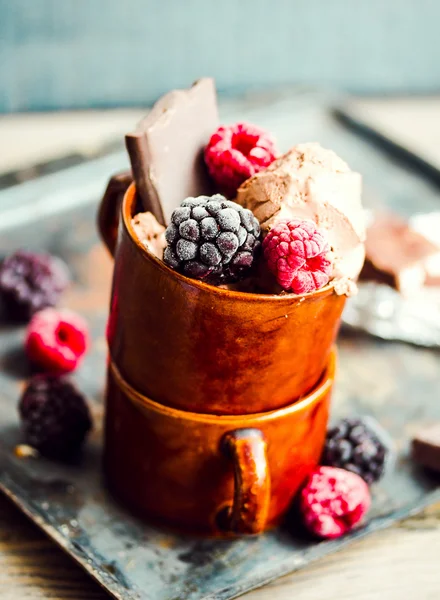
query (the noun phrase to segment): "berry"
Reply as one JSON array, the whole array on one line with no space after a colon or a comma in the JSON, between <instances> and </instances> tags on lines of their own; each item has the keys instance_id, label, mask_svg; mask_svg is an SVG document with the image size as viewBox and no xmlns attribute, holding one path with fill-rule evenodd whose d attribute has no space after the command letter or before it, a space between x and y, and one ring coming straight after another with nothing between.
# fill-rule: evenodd
<instances>
[{"instance_id":1,"label":"berry","mask_svg":"<svg viewBox=\"0 0 440 600\"><path fill-rule=\"evenodd\" d=\"M254 125L247 123L238 123L231 126L220 126L212 136L205 150L205 161L210 174L222 193L231 198L235 196L238 188L243 182L271 164L276 159L276 150L274 142L268 132Z\"/></svg>"},{"instance_id":2,"label":"berry","mask_svg":"<svg viewBox=\"0 0 440 600\"><path fill-rule=\"evenodd\" d=\"M33 447L46 456L54 458L68 458L77 452L81 446L92 425L90 413L85 398L67 378L54 375L37 375L30 380L19 402L19 411L26 443Z\"/></svg>"},{"instance_id":3,"label":"berry","mask_svg":"<svg viewBox=\"0 0 440 600\"><path fill-rule=\"evenodd\" d=\"M80 362L88 347L89 342L88 327L86 321L79 315L69 310L57 310L53 308L47 308L35 314L30 323L27 330L25 345L26 353L31 362L41 369L55 373L66 373L74 370Z\"/></svg>"},{"instance_id":4,"label":"berry","mask_svg":"<svg viewBox=\"0 0 440 600\"><path fill-rule=\"evenodd\" d=\"M322 458L322 464L342 468L361 476L368 485L377 481L383 476L390 449L386 434L382 432L380 426L372 419L343 419L328 431Z\"/></svg>"},{"instance_id":5,"label":"berry","mask_svg":"<svg viewBox=\"0 0 440 600\"><path fill-rule=\"evenodd\" d=\"M246 275L253 263L255 255L259 247L260 227L258 221L250 211L218 194L211 197L203 196L185 199L179 208L175 209L165 235L168 245L164 252L164 263L190 277L216 284L237 281Z\"/></svg>"},{"instance_id":6,"label":"berry","mask_svg":"<svg viewBox=\"0 0 440 600\"><path fill-rule=\"evenodd\" d=\"M295 293L300 294L311 292L320 288L327 284L330 278L332 267L328 255L330 249L322 231L311 221L307 220L294 219L280 221L270 230L263 242L264 255L269 268L276 277L279 284L286 290L291 290Z\"/></svg>"},{"instance_id":7,"label":"berry","mask_svg":"<svg viewBox=\"0 0 440 600\"><path fill-rule=\"evenodd\" d=\"M69 282L69 275L67 267L59 258L46 254L37 254L20 250L4 259L0 267L0 293L6 309L10 317L20 321L27 321L37 312L47 307L55 306Z\"/></svg>"},{"instance_id":8,"label":"berry","mask_svg":"<svg viewBox=\"0 0 440 600\"><path fill-rule=\"evenodd\" d=\"M369 509L371 503L371 499L368 487L362 478L355 474L341 469L330 467L319 467L310 475L300 497L300 508L305 526L310 532L319 537L326 538L336 538L346 533L359 523Z\"/></svg>"}]
</instances>

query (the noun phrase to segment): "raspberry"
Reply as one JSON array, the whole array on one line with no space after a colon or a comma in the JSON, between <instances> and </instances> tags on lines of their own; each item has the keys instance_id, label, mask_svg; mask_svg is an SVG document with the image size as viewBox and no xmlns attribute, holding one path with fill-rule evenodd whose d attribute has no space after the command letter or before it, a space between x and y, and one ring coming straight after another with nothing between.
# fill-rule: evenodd
<instances>
[{"instance_id":1,"label":"raspberry","mask_svg":"<svg viewBox=\"0 0 440 600\"><path fill-rule=\"evenodd\" d=\"M11 318L21 321L28 321L35 313L44 308L56 305L61 294L69 283L69 275L67 266L58 258L47 254L37 254L20 250L6 258L0 266L0 293L7 312Z\"/></svg>"},{"instance_id":2,"label":"raspberry","mask_svg":"<svg viewBox=\"0 0 440 600\"><path fill-rule=\"evenodd\" d=\"M220 126L212 136L205 150L205 161L211 176L218 186L220 191L230 198L235 197L238 188L244 181L271 164L276 159L276 150L274 141L268 132L254 125L247 123L238 123L231 126Z\"/></svg>"},{"instance_id":3,"label":"raspberry","mask_svg":"<svg viewBox=\"0 0 440 600\"><path fill-rule=\"evenodd\" d=\"M381 431L380 425L372 419L343 419L328 431L326 442L322 458L321 464L342 468L361 476L368 485L378 481L384 474L386 462L391 448L385 432Z\"/></svg>"},{"instance_id":4,"label":"raspberry","mask_svg":"<svg viewBox=\"0 0 440 600\"><path fill-rule=\"evenodd\" d=\"M68 458L78 451L92 425L90 413L85 398L67 378L54 375L37 375L30 380L19 402L19 411L26 443L35 448L46 456L54 458Z\"/></svg>"},{"instance_id":5,"label":"raspberry","mask_svg":"<svg viewBox=\"0 0 440 600\"><path fill-rule=\"evenodd\" d=\"M275 275L279 284L286 290L291 290L295 293L300 294L311 292L320 288L327 284L330 278L331 270L331 263L327 256L330 249L322 231L311 221L307 220L294 219L289 221L285 220L278 222L269 232L263 242L264 255L270 269Z\"/></svg>"},{"instance_id":6,"label":"raspberry","mask_svg":"<svg viewBox=\"0 0 440 600\"><path fill-rule=\"evenodd\" d=\"M330 467L320 467L311 473L306 484L301 493L300 502L300 508L306 528L316 536L324 538L336 538L350 531L355 525L359 523L369 509L371 503L371 499L368 487L362 478L355 474L341 469Z\"/></svg>"},{"instance_id":7,"label":"raspberry","mask_svg":"<svg viewBox=\"0 0 440 600\"><path fill-rule=\"evenodd\" d=\"M175 209L165 235L168 245L164 253L164 260L166 264L190 277L216 284L236 281L244 277L250 270L259 247L260 228L259 223L250 210L244 208L234 202L226 200L224 196L218 194L211 197L203 196L185 199L179 208Z\"/></svg>"},{"instance_id":8,"label":"raspberry","mask_svg":"<svg viewBox=\"0 0 440 600\"><path fill-rule=\"evenodd\" d=\"M81 316L69 310L57 310L50 307L35 314L30 323L27 330L25 346L27 355L31 362L42 369L54 373L66 373L74 370L80 362L88 347L89 339L87 323Z\"/></svg>"}]
</instances>

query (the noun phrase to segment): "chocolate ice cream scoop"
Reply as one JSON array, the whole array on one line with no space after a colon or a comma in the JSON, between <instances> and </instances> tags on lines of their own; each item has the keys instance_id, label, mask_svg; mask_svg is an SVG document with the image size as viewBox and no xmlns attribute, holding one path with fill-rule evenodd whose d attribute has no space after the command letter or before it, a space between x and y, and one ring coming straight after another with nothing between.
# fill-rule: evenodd
<instances>
[{"instance_id":1,"label":"chocolate ice cream scoop","mask_svg":"<svg viewBox=\"0 0 440 600\"><path fill-rule=\"evenodd\" d=\"M347 164L333 152L325 149L316 143L298 144L271 164L268 168L246 181L238 190L237 202L252 210L266 232L280 220L298 218L311 220L324 231L333 253L333 276L336 281L346 281L356 279L363 265L365 232L364 213L361 203L361 178L359 174L351 171ZM338 285L339 290L346 294L350 285Z\"/></svg>"}]
</instances>

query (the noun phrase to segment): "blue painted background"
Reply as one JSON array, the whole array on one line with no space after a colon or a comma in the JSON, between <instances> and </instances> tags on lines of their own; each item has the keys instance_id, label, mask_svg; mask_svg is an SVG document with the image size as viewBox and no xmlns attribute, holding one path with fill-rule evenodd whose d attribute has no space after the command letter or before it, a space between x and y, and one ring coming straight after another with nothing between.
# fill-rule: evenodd
<instances>
[{"instance_id":1,"label":"blue painted background","mask_svg":"<svg viewBox=\"0 0 440 600\"><path fill-rule=\"evenodd\" d=\"M261 88L290 83L308 83L334 86L357 92L427 92L440 90L440 0L0 0L0 112L11 111L149 104L170 87L185 86L201 75L215 75L220 91L231 93L255 87Z\"/></svg>"}]
</instances>

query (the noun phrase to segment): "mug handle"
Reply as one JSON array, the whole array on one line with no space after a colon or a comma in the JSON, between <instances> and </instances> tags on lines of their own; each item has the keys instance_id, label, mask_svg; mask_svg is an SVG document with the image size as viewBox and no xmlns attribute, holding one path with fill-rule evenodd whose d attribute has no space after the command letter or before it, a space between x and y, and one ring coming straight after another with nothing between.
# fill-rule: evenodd
<instances>
[{"instance_id":1,"label":"mug handle","mask_svg":"<svg viewBox=\"0 0 440 600\"><path fill-rule=\"evenodd\" d=\"M130 171L126 171L117 174L111 177L108 184L105 192L100 204L98 212L98 229L102 239L112 256L114 256L116 246L119 221L119 216L122 200L126 191L133 181L132 175Z\"/></svg>"},{"instance_id":2,"label":"mug handle","mask_svg":"<svg viewBox=\"0 0 440 600\"><path fill-rule=\"evenodd\" d=\"M234 497L232 506L226 509L224 529L236 534L256 534L262 532L267 520L270 498L270 478L267 460L267 445L263 434L259 429L249 428L243 428L226 433L222 440L222 449L233 462L234 468Z\"/></svg>"}]
</instances>

